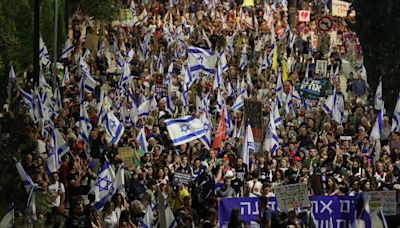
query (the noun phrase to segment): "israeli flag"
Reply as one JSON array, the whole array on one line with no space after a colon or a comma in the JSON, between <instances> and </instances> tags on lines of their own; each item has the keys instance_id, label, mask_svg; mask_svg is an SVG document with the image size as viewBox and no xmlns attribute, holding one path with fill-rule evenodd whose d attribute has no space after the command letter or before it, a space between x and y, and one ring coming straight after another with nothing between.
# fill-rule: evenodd
<instances>
[{"instance_id":1,"label":"israeli flag","mask_svg":"<svg viewBox=\"0 0 400 228\"><path fill-rule=\"evenodd\" d=\"M80 116L79 120L80 128L79 138L87 144L89 144L90 140L89 135L90 137L90 131L92 130L92 126L86 109L86 106L83 102L80 106Z\"/></svg>"},{"instance_id":2,"label":"israeli flag","mask_svg":"<svg viewBox=\"0 0 400 228\"><path fill-rule=\"evenodd\" d=\"M177 227L177 223L175 219L172 211L168 206L168 205L163 197L159 192L157 197L158 201L158 205L159 217L159 221L160 227L167 228L175 228Z\"/></svg>"},{"instance_id":3,"label":"israeli flag","mask_svg":"<svg viewBox=\"0 0 400 228\"><path fill-rule=\"evenodd\" d=\"M222 72L227 72L229 69L228 63L226 57L225 51L223 50L219 53L220 65L221 63Z\"/></svg>"},{"instance_id":4,"label":"israeli flag","mask_svg":"<svg viewBox=\"0 0 400 228\"><path fill-rule=\"evenodd\" d=\"M70 39L68 37L65 43L64 47L62 51L61 56L60 58L62 59L69 58L70 56L70 55L74 49L74 47Z\"/></svg>"},{"instance_id":5,"label":"israeli flag","mask_svg":"<svg viewBox=\"0 0 400 228\"><path fill-rule=\"evenodd\" d=\"M397 132L399 132L400 130L400 92L397 98L397 102L394 111L392 121L392 131Z\"/></svg>"},{"instance_id":6,"label":"israeli flag","mask_svg":"<svg viewBox=\"0 0 400 228\"><path fill-rule=\"evenodd\" d=\"M142 103L138 108L138 113L139 117L144 117L149 115L150 114L150 110L151 100L153 99L148 99Z\"/></svg>"},{"instance_id":7,"label":"israeli flag","mask_svg":"<svg viewBox=\"0 0 400 228\"><path fill-rule=\"evenodd\" d=\"M356 222L356 227L359 228L372 228L371 217L370 209L369 204L369 199L365 199L364 207L360 214L358 219L354 222Z\"/></svg>"},{"instance_id":8,"label":"israeli flag","mask_svg":"<svg viewBox=\"0 0 400 228\"><path fill-rule=\"evenodd\" d=\"M16 79L16 76L14 71L13 66L14 65L10 64L9 79L10 80Z\"/></svg>"},{"instance_id":9,"label":"israeli flag","mask_svg":"<svg viewBox=\"0 0 400 228\"><path fill-rule=\"evenodd\" d=\"M384 105L382 90L382 77L380 77L378 87L377 87L375 95L374 106L376 110L382 110Z\"/></svg>"},{"instance_id":10,"label":"israeli flag","mask_svg":"<svg viewBox=\"0 0 400 228\"><path fill-rule=\"evenodd\" d=\"M114 112L108 112L106 116L106 125L105 125L107 136L109 137L108 141L113 145L117 145L120 139L124 132L124 128L123 124L119 121L113 113Z\"/></svg>"},{"instance_id":11,"label":"israeli flag","mask_svg":"<svg viewBox=\"0 0 400 228\"><path fill-rule=\"evenodd\" d=\"M175 119L169 119L165 121L167 129L169 133L170 138L174 145L177 146L194 140L200 138L206 134L206 131L202 122L198 119L194 117L190 116L186 116L181 118Z\"/></svg>"},{"instance_id":12,"label":"israeli flag","mask_svg":"<svg viewBox=\"0 0 400 228\"><path fill-rule=\"evenodd\" d=\"M45 65L46 68L49 68L51 64L50 57L46 46L41 36L40 35L39 46L39 58L42 64Z\"/></svg>"},{"instance_id":13,"label":"israeli flag","mask_svg":"<svg viewBox=\"0 0 400 228\"><path fill-rule=\"evenodd\" d=\"M146 212L144 216L142 222L142 226L140 227L145 228L149 228L153 227L154 219L154 215L153 210L151 206L152 205L147 205Z\"/></svg>"},{"instance_id":14,"label":"israeli flag","mask_svg":"<svg viewBox=\"0 0 400 228\"><path fill-rule=\"evenodd\" d=\"M277 98L275 98L275 102L273 102L272 107L272 111L273 113L275 126L279 126L282 125L282 118L280 116L279 109L278 105Z\"/></svg>"},{"instance_id":15,"label":"israeli flag","mask_svg":"<svg viewBox=\"0 0 400 228\"><path fill-rule=\"evenodd\" d=\"M117 193L121 194L124 197L126 197L125 186L125 171L124 164L121 164L116 174L115 179L113 183L113 195Z\"/></svg>"},{"instance_id":16,"label":"israeli flag","mask_svg":"<svg viewBox=\"0 0 400 228\"><path fill-rule=\"evenodd\" d=\"M256 146L253 135L252 129L250 123L247 126L245 139L243 145L243 147L241 155L242 158L244 163L248 165L249 164L249 160L250 154L257 152L256 151Z\"/></svg>"},{"instance_id":17,"label":"israeli flag","mask_svg":"<svg viewBox=\"0 0 400 228\"><path fill-rule=\"evenodd\" d=\"M144 128L142 127L139 132L136 138L136 140L140 142L140 147L144 152L148 152L148 142L147 142Z\"/></svg>"},{"instance_id":18,"label":"israeli flag","mask_svg":"<svg viewBox=\"0 0 400 228\"><path fill-rule=\"evenodd\" d=\"M264 150L269 152L272 154L274 154L278 148L279 146L278 135L276 129L274 118L275 120L275 118L272 112L270 112L270 120L267 128L266 131L265 141L264 146Z\"/></svg>"},{"instance_id":19,"label":"israeli flag","mask_svg":"<svg viewBox=\"0 0 400 228\"><path fill-rule=\"evenodd\" d=\"M26 190L29 195L28 197L26 210L25 213L26 222L33 224L36 219L36 214L35 195L35 191L38 187L39 188L37 184L33 182L29 175L26 172L22 166L20 162L16 162L15 164L23 184L25 186Z\"/></svg>"},{"instance_id":20,"label":"israeli flag","mask_svg":"<svg viewBox=\"0 0 400 228\"><path fill-rule=\"evenodd\" d=\"M125 127L133 126L132 125L132 121L130 117L130 113L129 113L127 108L127 104L125 102L121 104L120 115L120 119L123 123Z\"/></svg>"},{"instance_id":21,"label":"israeli flag","mask_svg":"<svg viewBox=\"0 0 400 228\"><path fill-rule=\"evenodd\" d=\"M50 88L50 85L47 83L45 78L42 72L40 72L39 79L39 88Z\"/></svg>"},{"instance_id":22,"label":"israeli flag","mask_svg":"<svg viewBox=\"0 0 400 228\"><path fill-rule=\"evenodd\" d=\"M85 74L82 78L81 80L83 80L84 91L90 93L94 91L96 86L99 84L99 83L88 74Z\"/></svg>"},{"instance_id":23,"label":"israeli flag","mask_svg":"<svg viewBox=\"0 0 400 228\"><path fill-rule=\"evenodd\" d=\"M94 206L97 210L101 210L104 206L107 201L112 197L112 193L114 192L114 187L113 183L115 178L115 174L108 161L106 161L102 166L101 170L98 174L95 185L94 184L90 191L95 193L95 202Z\"/></svg>"},{"instance_id":24,"label":"israeli flag","mask_svg":"<svg viewBox=\"0 0 400 228\"><path fill-rule=\"evenodd\" d=\"M65 87L67 82L71 81L70 80L68 67L66 65L64 75L61 83L61 87Z\"/></svg>"},{"instance_id":25,"label":"israeli flag","mask_svg":"<svg viewBox=\"0 0 400 228\"><path fill-rule=\"evenodd\" d=\"M148 16L146 8L145 7L141 14L137 17L138 16L135 16L132 22L132 25L135 26L139 26L147 22Z\"/></svg>"},{"instance_id":26,"label":"israeli flag","mask_svg":"<svg viewBox=\"0 0 400 228\"><path fill-rule=\"evenodd\" d=\"M0 227L5 228L9 228L13 227L14 217L14 203L12 203L12 205L8 208L0 222Z\"/></svg>"},{"instance_id":27,"label":"israeli flag","mask_svg":"<svg viewBox=\"0 0 400 228\"><path fill-rule=\"evenodd\" d=\"M222 74L223 73L221 65L221 63L219 60L218 65L214 79L213 86L213 90L215 90L219 88L223 90L224 88L224 82Z\"/></svg>"},{"instance_id":28,"label":"israeli flag","mask_svg":"<svg viewBox=\"0 0 400 228\"><path fill-rule=\"evenodd\" d=\"M207 45L209 48L210 50L212 48L212 44L204 30L203 28L202 33L203 39L206 41Z\"/></svg>"},{"instance_id":29,"label":"israeli flag","mask_svg":"<svg viewBox=\"0 0 400 228\"><path fill-rule=\"evenodd\" d=\"M207 50L200 48L192 46L188 46L188 58L190 69L191 74L199 73L212 74L214 73L217 60L217 58L214 54Z\"/></svg>"},{"instance_id":30,"label":"israeli flag","mask_svg":"<svg viewBox=\"0 0 400 228\"><path fill-rule=\"evenodd\" d=\"M221 94L221 90L218 89L217 96L217 100L216 105L217 110L219 113L222 112L223 105L225 104L223 97Z\"/></svg>"},{"instance_id":31,"label":"israeli flag","mask_svg":"<svg viewBox=\"0 0 400 228\"><path fill-rule=\"evenodd\" d=\"M284 99L284 95L282 79L282 75L280 71L278 71L277 85L276 90L276 96L278 100L279 104L281 104L282 106Z\"/></svg>"},{"instance_id":32,"label":"israeli flag","mask_svg":"<svg viewBox=\"0 0 400 228\"><path fill-rule=\"evenodd\" d=\"M126 62L124 58L120 52L118 50L115 55L116 59L115 59L117 67L120 69L123 69L124 65L125 67Z\"/></svg>"},{"instance_id":33,"label":"israeli flag","mask_svg":"<svg viewBox=\"0 0 400 228\"><path fill-rule=\"evenodd\" d=\"M173 74L173 62L171 62L168 68L168 70L165 81L166 84L169 85Z\"/></svg>"},{"instance_id":34,"label":"israeli flag","mask_svg":"<svg viewBox=\"0 0 400 228\"><path fill-rule=\"evenodd\" d=\"M370 136L370 140L376 140L381 138L382 129L383 123L383 111L385 110L381 109L383 110L379 110L376 120L371 132Z\"/></svg>"},{"instance_id":35,"label":"israeli flag","mask_svg":"<svg viewBox=\"0 0 400 228\"><path fill-rule=\"evenodd\" d=\"M229 80L227 83L227 90L228 96L233 97L235 97L235 93L231 83L230 82Z\"/></svg>"},{"instance_id":36,"label":"israeli flag","mask_svg":"<svg viewBox=\"0 0 400 228\"><path fill-rule=\"evenodd\" d=\"M204 136L203 136L199 139L205 146L207 150L210 150L211 146L211 138L212 128L212 124L209 119L208 114L209 113L203 112L200 117L200 119L203 125L203 127L206 132Z\"/></svg>"},{"instance_id":37,"label":"israeli flag","mask_svg":"<svg viewBox=\"0 0 400 228\"><path fill-rule=\"evenodd\" d=\"M30 117L33 122L37 122L36 116L35 116L33 107L34 107L32 95L26 92L22 89L19 86L19 90L21 94L22 99L25 105L28 110L29 114Z\"/></svg>"},{"instance_id":38,"label":"israeli flag","mask_svg":"<svg viewBox=\"0 0 400 228\"><path fill-rule=\"evenodd\" d=\"M173 113L175 109L175 104L173 102L172 98L172 94L171 83L168 83L167 86L167 95L166 104L167 108L166 106L168 112L170 112L170 114L174 114Z\"/></svg>"},{"instance_id":39,"label":"israeli flag","mask_svg":"<svg viewBox=\"0 0 400 228\"><path fill-rule=\"evenodd\" d=\"M240 94L236 99L234 105L233 103L232 110L234 111L238 111L244 104L244 94Z\"/></svg>"},{"instance_id":40,"label":"israeli flag","mask_svg":"<svg viewBox=\"0 0 400 228\"><path fill-rule=\"evenodd\" d=\"M123 73L120 80L119 85L121 87L125 85L127 83L128 83L131 78L131 72L130 67L128 63L125 63L124 67L123 68Z\"/></svg>"},{"instance_id":41,"label":"israeli flag","mask_svg":"<svg viewBox=\"0 0 400 228\"><path fill-rule=\"evenodd\" d=\"M49 156L47 162L47 174L50 175L54 172L57 172L58 170L61 166L61 157L67 153L69 149L68 145L58 130L59 129L54 129L51 133L51 137L50 146Z\"/></svg>"},{"instance_id":42,"label":"israeli flag","mask_svg":"<svg viewBox=\"0 0 400 228\"><path fill-rule=\"evenodd\" d=\"M344 112L344 101L343 96L339 96L336 92L336 88L335 87L333 94L328 97L322 107L323 110L328 114L330 114L333 120L340 124L343 122Z\"/></svg>"}]
</instances>

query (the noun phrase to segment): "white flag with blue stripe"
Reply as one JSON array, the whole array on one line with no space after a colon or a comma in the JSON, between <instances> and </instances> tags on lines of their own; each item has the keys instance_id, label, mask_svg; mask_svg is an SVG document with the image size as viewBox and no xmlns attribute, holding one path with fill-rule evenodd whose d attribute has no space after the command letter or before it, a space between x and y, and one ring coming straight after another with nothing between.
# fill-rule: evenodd
<instances>
[{"instance_id":1,"label":"white flag with blue stripe","mask_svg":"<svg viewBox=\"0 0 400 228\"><path fill-rule=\"evenodd\" d=\"M57 172L58 170L61 166L61 157L67 153L69 149L68 145L60 133L58 129L54 129L51 133L51 137L50 146L49 156L47 162L47 174L49 175L54 172Z\"/></svg>"},{"instance_id":2,"label":"white flag with blue stripe","mask_svg":"<svg viewBox=\"0 0 400 228\"><path fill-rule=\"evenodd\" d=\"M397 102L394 111L392 121L392 131L397 132L399 132L400 130L400 93L397 98Z\"/></svg>"},{"instance_id":3,"label":"white flag with blue stripe","mask_svg":"<svg viewBox=\"0 0 400 228\"><path fill-rule=\"evenodd\" d=\"M274 118L274 122L275 126L279 126L282 125L282 118L280 116L278 104L277 100L275 97L275 102L273 102L272 106L272 110Z\"/></svg>"},{"instance_id":4,"label":"white flag with blue stripe","mask_svg":"<svg viewBox=\"0 0 400 228\"><path fill-rule=\"evenodd\" d=\"M266 130L266 133L264 145L264 150L269 152L272 154L274 154L278 148L279 146L279 142L278 135L276 129L275 122L275 118L272 112L270 112L270 118L268 126Z\"/></svg>"},{"instance_id":5,"label":"white flag with blue stripe","mask_svg":"<svg viewBox=\"0 0 400 228\"><path fill-rule=\"evenodd\" d=\"M242 70L244 70L247 65L247 58L246 43L245 46L244 44L241 52L241 55L239 67Z\"/></svg>"},{"instance_id":6,"label":"white flag with blue stripe","mask_svg":"<svg viewBox=\"0 0 400 228\"><path fill-rule=\"evenodd\" d=\"M61 83L61 87L65 87L67 82L71 81L70 80L68 67L66 65L64 75Z\"/></svg>"},{"instance_id":7,"label":"white flag with blue stripe","mask_svg":"<svg viewBox=\"0 0 400 228\"><path fill-rule=\"evenodd\" d=\"M102 166L101 170L98 174L95 185L94 184L90 191L95 193L95 202L94 206L97 210L101 210L104 206L107 201L107 200L111 199L114 187L113 182L114 182L115 174L108 161L106 161Z\"/></svg>"},{"instance_id":8,"label":"white flag with blue stripe","mask_svg":"<svg viewBox=\"0 0 400 228\"><path fill-rule=\"evenodd\" d=\"M68 37L64 45L64 47L62 51L61 56L60 58L62 59L69 58L70 56L70 55L74 49L74 47L70 39Z\"/></svg>"},{"instance_id":9,"label":"white flag with blue stripe","mask_svg":"<svg viewBox=\"0 0 400 228\"><path fill-rule=\"evenodd\" d=\"M29 223L29 224L33 224L36 219L36 214L35 195L35 191L38 187L38 185L32 181L30 177L26 172L22 166L20 162L16 162L15 164L23 184L24 185L27 192L29 194L27 202L27 205L25 213L25 221Z\"/></svg>"},{"instance_id":10,"label":"white flag with blue stripe","mask_svg":"<svg viewBox=\"0 0 400 228\"><path fill-rule=\"evenodd\" d=\"M282 79L282 75L280 71L278 71L277 85L276 90L276 96L280 105L283 105L284 99L284 95Z\"/></svg>"},{"instance_id":11,"label":"white flag with blue stripe","mask_svg":"<svg viewBox=\"0 0 400 228\"><path fill-rule=\"evenodd\" d=\"M208 117L208 113L207 112L203 112L200 117L200 119L203 124L204 129L206 132L204 136L203 136L199 139L205 146L207 150L210 150L211 146L211 138L212 128L213 130L212 124L209 119Z\"/></svg>"},{"instance_id":12,"label":"white flag with blue stripe","mask_svg":"<svg viewBox=\"0 0 400 228\"><path fill-rule=\"evenodd\" d=\"M144 216L142 221L142 225L141 228L151 228L153 227L154 219L154 215L153 210L151 206L152 205L147 205L146 212Z\"/></svg>"},{"instance_id":13,"label":"white flag with blue stripe","mask_svg":"<svg viewBox=\"0 0 400 228\"><path fill-rule=\"evenodd\" d=\"M371 212L371 227L376 228L388 228L388 224L387 224L385 216L382 210L382 208L378 208L380 209L376 209L372 214Z\"/></svg>"},{"instance_id":14,"label":"white flag with blue stripe","mask_svg":"<svg viewBox=\"0 0 400 228\"><path fill-rule=\"evenodd\" d=\"M138 108L138 113L139 117L144 117L149 115L150 114L150 110L151 102L152 99L148 99L142 103Z\"/></svg>"},{"instance_id":15,"label":"white flag with blue stripe","mask_svg":"<svg viewBox=\"0 0 400 228\"><path fill-rule=\"evenodd\" d=\"M174 145L177 146L194 140L200 138L206 134L206 131L202 122L198 119L192 116L186 116L181 118L175 119L169 119L165 121L167 129L169 133L170 138Z\"/></svg>"},{"instance_id":16,"label":"white flag with blue stripe","mask_svg":"<svg viewBox=\"0 0 400 228\"><path fill-rule=\"evenodd\" d=\"M244 104L244 94L241 93L236 99L232 107L233 112L234 111L238 111Z\"/></svg>"},{"instance_id":17,"label":"white flag with blue stripe","mask_svg":"<svg viewBox=\"0 0 400 228\"><path fill-rule=\"evenodd\" d=\"M381 139L382 128L383 124L383 114L384 110L382 109L383 110L379 110L376 120L371 132L370 136L370 140L374 140Z\"/></svg>"},{"instance_id":18,"label":"white flag with blue stripe","mask_svg":"<svg viewBox=\"0 0 400 228\"><path fill-rule=\"evenodd\" d=\"M323 110L328 114L330 114L333 120L340 124L343 122L344 112L344 98L338 94L336 93L336 89L335 87L333 94L328 97L322 107Z\"/></svg>"},{"instance_id":19,"label":"white flag with blue stripe","mask_svg":"<svg viewBox=\"0 0 400 228\"><path fill-rule=\"evenodd\" d=\"M25 188L28 194L31 190L31 189L38 186L36 183L34 183L30 177L26 172L22 166L20 162L16 162L15 164L19 175Z\"/></svg>"},{"instance_id":20,"label":"white flag with blue stripe","mask_svg":"<svg viewBox=\"0 0 400 228\"><path fill-rule=\"evenodd\" d=\"M223 74L221 63L221 61L218 61L218 65L214 79L213 86L213 90L219 89L218 88L223 90L225 88L224 86L224 82L222 72Z\"/></svg>"},{"instance_id":21,"label":"white flag with blue stripe","mask_svg":"<svg viewBox=\"0 0 400 228\"><path fill-rule=\"evenodd\" d=\"M46 68L49 68L51 64L50 57L46 46L41 36L40 35L39 46L39 58L42 64L45 65Z\"/></svg>"},{"instance_id":22,"label":"white flag with blue stripe","mask_svg":"<svg viewBox=\"0 0 400 228\"><path fill-rule=\"evenodd\" d=\"M190 72L193 74L198 73L212 74L214 73L217 61L217 57L211 52L205 49L200 48L192 46L188 46L188 59L190 68Z\"/></svg>"},{"instance_id":23,"label":"white flag with blue stripe","mask_svg":"<svg viewBox=\"0 0 400 228\"><path fill-rule=\"evenodd\" d=\"M92 131L92 127L87 111L86 106L84 103L80 105L80 120L79 118L80 129L79 138L87 144L89 144L90 140L89 138L90 134L91 129Z\"/></svg>"},{"instance_id":24,"label":"white flag with blue stripe","mask_svg":"<svg viewBox=\"0 0 400 228\"><path fill-rule=\"evenodd\" d=\"M250 123L247 126L245 135L246 134L241 155L242 158L244 163L248 165L249 163L250 154L252 154L256 152L256 146L253 135L252 129Z\"/></svg>"},{"instance_id":25,"label":"white flag with blue stripe","mask_svg":"<svg viewBox=\"0 0 400 228\"><path fill-rule=\"evenodd\" d=\"M121 164L115 176L115 179L113 183L113 195L117 193L121 194L124 197L126 197L125 186L125 171L124 164Z\"/></svg>"},{"instance_id":26,"label":"white flag with blue stripe","mask_svg":"<svg viewBox=\"0 0 400 228\"><path fill-rule=\"evenodd\" d=\"M163 55L162 51L160 51L157 61L157 65L158 73L162 75L164 75L164 64Z\"/></svg>"},{"instance_id":27,"label":"white flag with blue stripe","mask_svg":"<svg viewBox=\"0 0 400 228\"><path fill-rule=\"evenodd\" d=\"M219 55L221 67L223 72L227 72L229 68L228 63L226 57L225 51L223 50L222 50Z\"/></svg>"},{"instance_id":28,"label":"white flag with blue stripe","mask_svg":"<svg viewBox=\"0 0 400 228\"><path fill-rule=\"evenodd\" d=\"M125 85L127 83L128 83L131 78L131 74L130 65L128 63L124 63L126 64L123 67L123 73L120 80L119 85L121 87Z\"/></svg>"},{"instance_id":29,"label":"white flag with blue stripe","mask_svg":"<svg viewBox=\"0 0 400 228\"><path fill-rule=\"evenodd\" d=\"M142 127L139 132L136 138L136 140L140 142L140 147L144 152L148 152L148 141L147 143L145 132L144 127Z\"/></svg>"},{"instance_id":30,"label":"white flag with blue stripe","mask_svg":"<svg viewBox=\"0 0 400 228\"><path fill-rule=\"evenodd\" d=\"M114 112L108 112L106 116L106 123L104 127L106 128L106 131L108 138L109 143L113 145L117 145L124 132L124 128L123 124L119 121L113 113Z\"/></svg>"},{"instance_id":31,"label":"white flag with blue stripe","mask_svg":"<svg viewBox=\"0 0 400 228\"><path fill-rule=\"evenodd\" d=\"M382 90L382 77L380 77L378 87L377 87L375 95L374 106L376 110L382 110L384 105Z\"/></svg>"}]
</instances>

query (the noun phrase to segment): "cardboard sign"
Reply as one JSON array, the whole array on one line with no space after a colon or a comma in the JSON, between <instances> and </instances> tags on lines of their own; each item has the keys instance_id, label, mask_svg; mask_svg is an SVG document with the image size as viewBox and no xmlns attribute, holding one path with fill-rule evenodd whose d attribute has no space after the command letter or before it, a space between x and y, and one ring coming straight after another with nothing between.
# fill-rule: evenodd
<instances>
[{"instance_id":1,"label":"cardboard sign","mask_svg":"<svg viewBox=\"0 0 400 228\"><path fill-rule=\"evenodd\" d=\"M319 75L321 77L326 77L327 75L327 70L328 62L325 60L317 60L316 62L316 66L315 73Z\"/></svg>"},{"instance_id":2,"label":"cardboard sign","mask_svg":"<svg viewBox=\"0 0 400 228\"><path fill-rule=\"evenodd\" d=\"M252 128L253 132L254 139L256 143L261 143L263 139L264 136L263 131L263 126L262 109L263 107L261 102L256 100L249 99L245 99L244 104L244 119L242 120L247 121L244 123L248 123L246 122L249 121Z\"/></svg>"},{"instance_id":3,"label":"cardboard sign","mask_svg":"<svg viewBox=\"0 0 400 228\"><path fill-rule=\"evenodd\" d=\"M123 162L125 166L125 167L129 168L134 166L133 157L133 151L131 147L119 147L118 150L118 155Z\"/></svg>"},{"instance_id":4,"label":"cardboard sign","mask_svg":"<svg viewBox=\"0 0 400 228\"><path fill-rule=\"evenodd\" d=\"M277 199L278 207L287 211L287 210L294 209L302 207L309 207L310 205L310 201L309 199L307 185L305 184L291 184L293 185L288 185L278 186L274 188L274 191Z\"/></svg>"},{"instance_id":5,"label":"cardboard sign","mask_svg":"<svg viewBox=\"0 0 400 228\"><path fill-rule=\"evenodd\" d=\"M345 17L347 16L347 13L350 7L351 3L346 2L344 1L336 0L332 0L332 16Z\"/></svg>"},{"instance_id":6,"label":"cardboard sign","mask_svg":"<svg viewBox=\"0 0 400 228\"><path fill-rule=\"evenodd\" d=\"M297 11L299 12L299 22L309 22L310 20L310 11L302 10Z\"/></svg>"},{"instance_id":7,"label":"cardboard sign","mask_svg":"<svg viewBox=\"0 0 400 228\"><path fill-rule=\"evenodd\" d=\"M190 184L191 178L191 177L189 173L179 172L175 172L173 180L173 183L177 185L180 184L184 184L182 185L188 186Z\"/></svg>"},{"instance_id":8,"label":"cardboard sign","mask_svg":"<svg viewBox=\"0 0 400 228\"><path fill-rule=\"evenodd\" d=\"M396 191L372 191L370 192L364 192L364 197L369 199L369 204L371 212L372 212L382 207L382 212L383 210L384 215L396 215Z\"/></svg>"}]
</instances>

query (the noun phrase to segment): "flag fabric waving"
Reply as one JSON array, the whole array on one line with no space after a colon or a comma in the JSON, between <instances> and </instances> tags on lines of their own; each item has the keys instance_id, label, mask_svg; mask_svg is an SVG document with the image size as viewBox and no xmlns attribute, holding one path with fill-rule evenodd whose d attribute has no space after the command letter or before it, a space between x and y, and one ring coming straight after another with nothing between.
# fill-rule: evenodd
<instances>
[{"instance_id":1,"label":"flag fabric waving","mask_svg":"<svg viewBox=\"0 0 400 228\"><path fill-rule=\"evenodd\" d=\"M169 135L174 145L177 146L191 141L200 138L206 134L203 124L200 120L194 117L190 116L186 116L181 118L175 119L169 119L165 121L167 129L169 133Z\"/></svg>"},{"instance_id":2,"label":"flag fabric waving","mask_svg":"<svg viewBox=\"0 0 400 228\"><path fill-rule=\"evenodd\" d=\"M191 73L193 74L202 72L206 74L212 74L214 73L217 60L217 58L214 54L209 51L208 50L192 46L188 46L188 59Z\"/></svg>"}]
</instances>

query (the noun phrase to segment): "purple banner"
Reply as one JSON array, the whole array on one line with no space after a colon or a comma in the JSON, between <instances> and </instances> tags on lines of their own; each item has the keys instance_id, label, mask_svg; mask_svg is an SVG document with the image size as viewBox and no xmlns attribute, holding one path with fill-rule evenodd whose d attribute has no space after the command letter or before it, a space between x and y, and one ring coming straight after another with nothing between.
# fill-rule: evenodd
<instances>
[{"instance_id":1,"label":"purple banner","mask_svg":"<svg viewBox=\"0 0 400 228\"><path fill-rule=\"evenodd\" d=\"M353 197L345 196L311 196L310 199L312 207L312 211L317 223L317 228L331 228L332 226L336 228L347 228L351 226L355 217L355 212L353 200ZM220 227L224 227L229 222L231 211L235 208L239 209L241 218L244 221L249 224L259 218L258 202L260 201L255 197L253 198L222 198L219 205L218 210L220 222ZM269 207L275 212L277 209L276 197L270 197L268 203Z\"/></svg>"}]
</instances>

